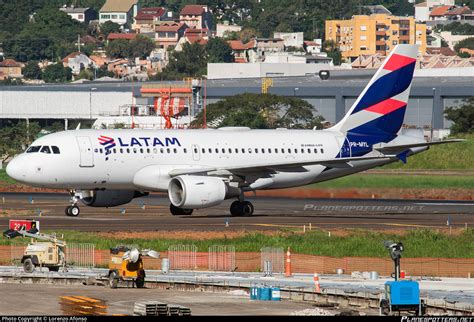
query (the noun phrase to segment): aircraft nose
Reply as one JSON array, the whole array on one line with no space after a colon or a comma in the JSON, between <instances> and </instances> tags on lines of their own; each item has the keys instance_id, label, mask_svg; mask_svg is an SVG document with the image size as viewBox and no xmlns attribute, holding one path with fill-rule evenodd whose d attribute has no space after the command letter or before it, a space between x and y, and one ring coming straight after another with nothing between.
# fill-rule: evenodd
<instances>
[{"instance_id":1,"label":"aircraft nose","mask_svg":"<svg viewBox=\"0 0 474 322\"><path fill-rule=\"evenodd\" d=\"M16 158L15 158L9 162L6 168L6 171L9 177L18 181L22 181L24 174L24 170L21 165L22 162Z\"/></svg>"}]
</instances>

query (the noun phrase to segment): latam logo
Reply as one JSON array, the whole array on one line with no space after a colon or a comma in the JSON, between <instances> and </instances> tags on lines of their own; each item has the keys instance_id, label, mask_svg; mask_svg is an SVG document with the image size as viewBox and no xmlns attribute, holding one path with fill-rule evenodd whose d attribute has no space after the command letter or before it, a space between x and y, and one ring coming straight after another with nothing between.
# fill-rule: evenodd
<instances>
[{"instance_id":1,"label":"latam logo","mask_svg":"<svg viewBox=\"0 0 474 322\"><path fill-rule=\"evenodd\" d=\"M104 147L105 150L106 160L108 160L108 155L112 153L111 149L117 146L124 147L162 147L177 146L181 147L180 141L175 137L166 137L161 139L157 137L145 137L117 138L117 145L114 138L102 135L98 139L100 145Z\"/></svg>"},{"instance_id":2,"label":"latam logo","mask_svg":"<svg viewBox=\"0 0 474 322\"><path fill-rule=\"evenodd\" d=\"M116 144L114 138L109 137L102 135L98 138L100 144L104 147L105 150L106 160L108 160L108 156L111 152L109 151L116 146Z\"/></svg>"}]
</instances>

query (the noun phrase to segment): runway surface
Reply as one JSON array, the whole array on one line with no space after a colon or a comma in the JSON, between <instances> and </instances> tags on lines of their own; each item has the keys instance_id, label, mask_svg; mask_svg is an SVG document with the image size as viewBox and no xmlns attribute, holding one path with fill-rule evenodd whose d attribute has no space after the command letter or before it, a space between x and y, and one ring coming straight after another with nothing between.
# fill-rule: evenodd
<instances>
[{"instance_id":1,"label":"runway surface","mask_svg":"<svg viewBox=\"0 0 474 322\"><path fill-rule=\"evenodd\" d=\"M185 230L208 231L237 230L275 230L285 228L294 228L303 229L303 225L325 229L358 228L384 230L389 229L435 228L446 229L448 221L453 228L463 228L466 224L470 227L474 226L474 202L450 201L355 199L304 199L255 197L247 199L254 203L255 213L250 217L231 217L229 212L230 200L214 208L197 210L190 216L172 216L169 212L169 201L166 195L153 195L143 198L136 199L130 204L112 208L98 208L88 207L80 203L81 213L79 217L67 217L63 212L69 201L68 194L51 193L0 193L0 230L7 229L9 219L18 219L35 218L40 220L41 228L51 230L68 229L84 231L130 231Z\"/></svg>"}]
</instances>

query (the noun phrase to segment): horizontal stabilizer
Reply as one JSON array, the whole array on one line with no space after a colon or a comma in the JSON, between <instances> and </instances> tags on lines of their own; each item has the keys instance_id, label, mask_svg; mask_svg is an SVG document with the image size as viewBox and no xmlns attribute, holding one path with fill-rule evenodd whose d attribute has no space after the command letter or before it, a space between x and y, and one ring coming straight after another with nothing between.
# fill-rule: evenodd
<instances>
[{"instance_id":1,"label":"horizontal stabilizer","mask_svg":"<svg viewBox=\"0 0 474 322\"><path fill-rule=\"evenodd\" d=\"M411 148L422 147L426 147L434 145L462 142L466 141L467 140L459 139L452 139L450 140L437 141L429 142L423 142L410 144L394 145L384 144L374 145L374 149L382 153L394 153L397 151L403 151Z\"/></svg>"}]
</instances>

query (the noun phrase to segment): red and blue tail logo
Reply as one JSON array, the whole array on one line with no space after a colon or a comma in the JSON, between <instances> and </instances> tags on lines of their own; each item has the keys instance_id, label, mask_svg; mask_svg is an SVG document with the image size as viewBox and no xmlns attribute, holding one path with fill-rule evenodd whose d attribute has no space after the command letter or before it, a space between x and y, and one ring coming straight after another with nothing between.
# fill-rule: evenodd
<instances>
[{"instance_id":1,"label":"red and blue tail logo","mask_svg":"<svg viewBox=\"0 0 474 322\"><path fill-rule=\"evenodd\" d=\"M394 139L402 126L409 97L409 94L415 68L418 49L418 45L398 45L387 58L358 98L345 117L332 128L346 134L346 144L357 143L341 149L341 157L350 156L345 154L349 154L353 156L360 156L372 150L372 145L381 142L388 142Z\"/></svg>"},{"instance_id":2,"label":"red and blue tail logo","mask_svg":"<svg viewBox=\"0 0 474 322\"><path fill-rule=\"evenodd\" d=\"M108 160L108 156L111 152L111 149L115 147L116 145L114 138L109 137L102 135L98 138L100 145L102 145L104 147L106 158L106 160Z\"/></svg>"}]
</instances>

